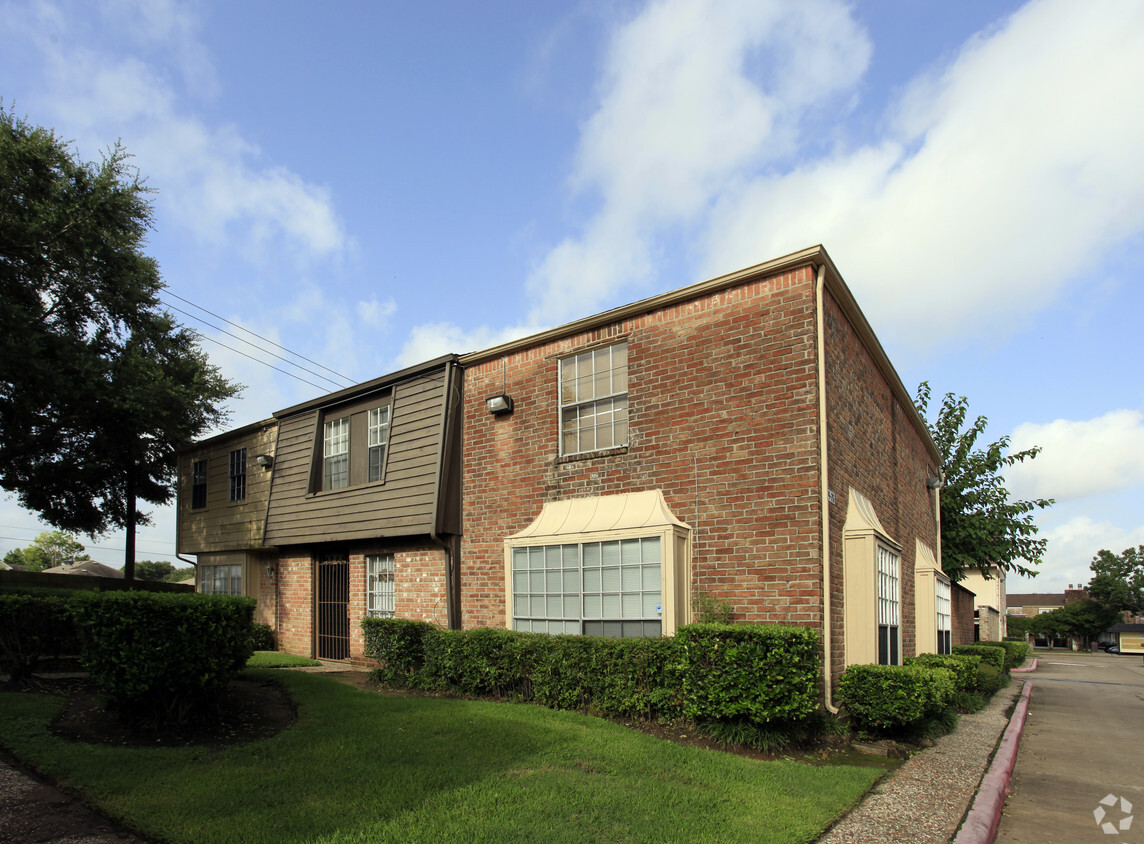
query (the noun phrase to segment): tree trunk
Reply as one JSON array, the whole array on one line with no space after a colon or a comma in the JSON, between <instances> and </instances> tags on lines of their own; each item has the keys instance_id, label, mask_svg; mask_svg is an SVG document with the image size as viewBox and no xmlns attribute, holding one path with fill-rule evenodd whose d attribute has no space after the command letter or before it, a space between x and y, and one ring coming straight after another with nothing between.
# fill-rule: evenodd
<instances>
[{"instance_id":1,"label":"tree trunk","mask_svg":"<svg viewBox=\"0 0 1144 844\"><path fill-rule=\"evenodd\" d=\"M131 584L135 579L136 519L136 496L134 472L129 472L127 481L126 490L127 517L126 522L124 570L124 579Z\"/></svg>"}]
</instances>

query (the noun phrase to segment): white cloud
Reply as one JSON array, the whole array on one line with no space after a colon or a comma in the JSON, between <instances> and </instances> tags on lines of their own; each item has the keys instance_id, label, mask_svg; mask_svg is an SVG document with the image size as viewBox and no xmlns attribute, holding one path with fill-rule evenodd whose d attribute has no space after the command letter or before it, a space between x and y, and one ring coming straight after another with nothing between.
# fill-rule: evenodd
<instances>
[{"instance_id":1,"label":"white cloud","mask_svg":"<svg viewBox=\"0 0 1144 844\"><path fill-rule=\"evenodd\" d=\"M1048 497L1059 501L1144 486L1144 414L1134 410L1116 410L1094 419L1080 421L1061 419L1046 424L1026 423L1016 427L1011 436L1011 450L1020 451L1039 445L1044 449L1036 458L1013 466L1006 473L1009 488L1015 496L1023 498Z\"/></svg>"},{"instance_id":2,"label":"white cloud","mask_svg":"<svg viewBox=\"0 0 1144 844\"><path fill-rule=\"evenodd\" d=\"M451 323L442 322L417 326L409 332L409 336L398 357L396 364L398 368L415 365L442 355L452 353L462 354L485 349L540 331L540 327L524 325L501 329L495 329L483 326L467 330Z\"/></svg>"},{"instance_id":3,"label":"white cloud","mask_svg":"<svg viewBox=\"0 0 1144 844\"><path fill-rule=\"evenodd\" d=\"M1003 27L971 40L944 72L915 82L893 116L891 133L877 144L752 180L722 195L708 227L706 272L713 275L818 242L825 243L876 324L924 349L958 335L1011 332L1028 315L1043 307L1081 267L1099 262L1102 254L1144 228L1144 170L1138 166L1139 150L1144 147L1144 4L1113 2L1079 7L1064 0L1046 0L1023 7Z\"/></svg>"},{"instance_id":4,"label":"white cloud","mask_svg":"<svg viewBox=\"0 0 1144 844\"><path fill-rule=\"evenodd\" d=\"M1144 525L1131 528L1122 527L1107 521L1098 521L1088 516L1076 516L1057 526L1040 532L1040 536L1048 539L1047 550L1037 578L1009 578L1006 590L1011 593L1044 592L1061 592L1070 584L1087 585L1092 576L1089 565L1093 557L1103 548L1117 552L1144 543Z\"/></svg>"},{"instance_id":5,"label":"white cloud","mask_svg":"<svg viewBox=\"0 0 1144 844\"><path fill-rule=\"evenodd\" d=\"M855 82L867 63L871 47L844 5L818 0L796 4L753 0L723 3L664 0L652 3L615 34L605 64L598 107L583 127L570 186L579 193L594 192L601 205L577 237L567 238L548 254L528 281L536 303L530 320L537 323L559 321L584 312L619 286L637 284L652 273L656 237L673 227L690 225L744 173L792 154L804 114Z\"/></svg>"}]
</instances>

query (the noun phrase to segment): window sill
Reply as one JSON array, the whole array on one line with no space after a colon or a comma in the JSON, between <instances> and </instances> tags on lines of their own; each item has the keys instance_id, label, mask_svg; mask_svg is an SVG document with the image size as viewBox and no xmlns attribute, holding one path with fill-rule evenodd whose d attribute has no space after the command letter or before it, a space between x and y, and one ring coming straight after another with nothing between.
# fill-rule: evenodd
<instances>
[{"instance_id":1,"label":"window sill","mask_svg":"<svg viewBox=\"0 0 1144 844\"><path fill-rule=\"evenodd\" d=\"M579 453L572 455L558 457L556 461L556 465L560 465L574 462L597 459L621 455L628 453L629 446L611 448L588 452Z\"/></svg>"}]
</instances>

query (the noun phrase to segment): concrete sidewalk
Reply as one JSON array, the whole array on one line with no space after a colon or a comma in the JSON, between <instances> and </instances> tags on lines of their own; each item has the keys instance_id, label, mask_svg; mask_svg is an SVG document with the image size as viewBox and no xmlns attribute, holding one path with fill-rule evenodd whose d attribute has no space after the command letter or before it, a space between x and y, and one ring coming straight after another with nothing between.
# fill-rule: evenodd
<instances>
[{"instance_id":1,"label":"concrete sidewalk","mask_svg":"<svg viewBox=\"0 0 1144 844\"><path fill-rule=\"evenodd\" d=\"M1065 842L1144 842L1144 663L1139 656L1038 651L1039 669L1029 677L1034 683L1026 725L996 841L1014 844ZM1112 831L1102 829L1093 812L1102 808L1101 822L1113 824Z\"/></svg>"}]
</instances>

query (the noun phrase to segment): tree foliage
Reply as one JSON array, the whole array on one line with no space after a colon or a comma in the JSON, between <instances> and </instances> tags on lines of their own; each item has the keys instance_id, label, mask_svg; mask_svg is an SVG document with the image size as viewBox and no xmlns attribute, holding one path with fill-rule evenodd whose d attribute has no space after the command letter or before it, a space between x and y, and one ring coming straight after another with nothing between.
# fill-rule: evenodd
<instances>
[{"instance_id":1,"label":"tree foliage","mask_svg":"<svg viewBox=\"0 0 1144 844\"><path fill-rule=\"evenodd\" d=\"M25 548L12 550L5 555L4 562L12 566L19 566L29 571L40 571L61 565L67 562L85 561L92 559L85 552L85 547L73 534L58 530L43 531Z\"/></svg>"},{"instance_id":2,"label":"tree foliage","mask_svg":"<svg viewBox=\"0 0 1144 844\"><path fill-rule=\"evenodd\" d=\"M115 527L128 528L126 566L133 567L134 527L148 518L136 507L139 500L159 505L172 499L176 451L225 419L221 404L238 390L207 362L192 332L179 326L160 306L161 281L156 263L141 251L153 217L146 186L129 166L127 153L117 144L99 164L82 162L54 132L27 123L0 107L0 487L15 493L20 503L54 526L94 536Z\"/></svg>"},{"instance_id":3,"label":"tree foliage","mask_svg":"<svg viewBox=\"0 0 1144 844\"><path fill-rule=\"evenodd\" d=\"M1004 482L1003 471L1006 467L1037 457L1039 446L1010 454L1008 436L983 447L977 444L987 425L987 417L979 416L967 426L968 399L947 392L935 419L928 422L931 435L941 454L944 479L940 497L943 569L953 580L962 580L969 570L977 569L988 579L990 567L996 565L1007 571L1034 577L1048 541L1038 537L1033 512L1051 506L1053 499L1012 500ZM931 395L929 383L922 382L914 402L922 416L926 416Z\"/></svg>"},{"instance_id":4,"label":"tree foliage","mask_svg":"<svg viewBox=\"0 0 1144 844\"><path fill-rule=\"evenodd\" d=\"M1119 556L1107 550L1098 551L1089 566L1094 575L1088 586L1089 596L1118 610L1128 610L1135 614L1144 613L1144 544L1134 548L1126 548Z\"/></svg>"},{"instance_id":5,"label":"tree foliage","mask_svg":"<svg viewBox=\"0 0 1144 844\"><path fill-rule=\"evenodd\" d=\"M1084 645L1120 620L1120 613L1114 608L1089 598L1064 605L1047 613L1043 613L1031 619L1033 632L1052 638L1073 638L1080 639Z\"/></svg>"}]
</instances>

